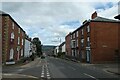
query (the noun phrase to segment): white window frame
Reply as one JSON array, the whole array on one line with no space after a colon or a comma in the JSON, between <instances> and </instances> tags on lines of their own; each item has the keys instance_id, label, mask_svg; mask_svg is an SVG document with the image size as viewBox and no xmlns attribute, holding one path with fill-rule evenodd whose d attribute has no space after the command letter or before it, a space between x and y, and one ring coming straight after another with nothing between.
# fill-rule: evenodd
<instances>
[{"instance_id":1,"label":"white window frame","mask_svg":"<svg viewBox=\"0 0 120 80\"><path fill-rule=\"evenodd\" d=\"M20 43L20 37L18 37L18 46Z\"/></svg>"},{"instance_id":2,"label":"white window frame","mask_svg":"<svg viewBox=\"0 0 120 80\"><path fill-rule=\"evenodd\" d=\"M20 33L20 28L18 28L18 33Z\"/></svg>"},{"instance_id":3,"label":"white window frame","mask_svg":"<svg viewBox=\"0 0 120 80\"><path fill-rule=\"evenodd\" d=\"M84 30L82 28L81 32L82 36L84 34Z\"/></svg>"},{"instance_id":4,"label":"white window frame","mask_svg":"<svg viewBox=\"0 0 120 80\"><path fill-rule=\"evenodd\" d=\"M90 41L90 37L87 37L87 41L89 42Z\"/></svg>"},{"instance_id":5,"label":"white window frame","mask_svg":"<svg viewBox=\"0 0 120 80\"><path fill-rule=\"evenodd\" d=\"M81 43L84 43L84 39L81 39Z\"/></svg>"},{"instance_id":6,"label":"white window frame","mask_svg":"<svg viewBox=\"0 0 120 80\"><path fill-rule=\"evenodd\" d=\"M88 24L87 28L87 32L90 32L90 26Z\"/></svg>"},{"instance_id":7,"label":"white window frame","mask_svg":"<svg viewBox=\"0 0 120 80\"><path fill-rule=\"evenodd\" d=\"M13 31L11 34L11 39L14 39L14 35L15 36Z\"/></svg>"},{"instance_id":8,"label":"white window frame","mask_svg":"<svg viewBox=\"0 0 120 80\"><path fill-rule=\"evenodd\" d=\"M76 41L76 45L78 48L78 38Z\"/></svg>"},{"instance_id":9,"label":"white window frame","mask_svg":"<svg viewBox=\"0 0 120 80\"><path fill-rule=\"evenodd\" d=\"M76 37L78 37L78 30L76 33Z\"/></svg>"},{"instance_id":10,"label":"white window frame","mask_svg":"<svg viewBox=\"0 0 120 80\"><path fill-rule=\"evenodd\" d=\"M72 36L71 34L71 38L72 40Z\"/></svg>"},{"instance_id":11,"label":"white window frame","mask_svg":"<svg viewBox=\"0 0 120 80\"><path fill-rule=\"evenodd\" d=\"M14 25L15 26L13 21L12 24L12 29L14 29Z\"/></svg>"},{"instance_id":12,"label":"white window frame","mask_svg":"<svg viewBox=\"0 0 120 80\"><path fill-rule=\"evenodd\" d=\"M22 41L22 46L24 43L23 42L23 38Z\"/></svg>"}]
</instances>

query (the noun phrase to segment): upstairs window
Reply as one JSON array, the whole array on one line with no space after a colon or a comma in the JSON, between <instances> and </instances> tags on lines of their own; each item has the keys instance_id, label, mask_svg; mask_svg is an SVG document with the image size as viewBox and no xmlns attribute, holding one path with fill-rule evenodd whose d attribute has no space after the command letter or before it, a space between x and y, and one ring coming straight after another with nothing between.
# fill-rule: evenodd
<instances>
[{"instance_id":1,"label":"upstairs window","mask_svg":"<svg viewBox=\"0 0 120 80\"><path fill-rule=\"evenodd\" d=\"M84 30L82 28L81 32L82 36L84 34Z\"/></svg>"},{"instance_id":2,"label":"upstairs window","mask_svg":"<svg viewBox=\"0 0 120 80\"><path fill-rule=\"evenodd\" d=\"M88 24L87 28L87 32L90 32L90 26Z\"/></svg>"},{"instance_id":3,"label":"upstairs window","mask_svg":"<svg viewBox=\"0 0 120 80\"><path fill-rule=\"evenodd\" d=\"M12 32L11 35L11 39L14 39L14 32Z\"/></svg>"},{"instance_id":4,"label":"upstairs window","mask_svg":"<svg viewBox=\"0 0 120 80\"><path fill-rule=\"evenodd\" d=\"M73 38L75 38L75 32L73 35Z\"/></svg>"},{"instance_id":5,"label":"upstairs window","mask_svg":"<svg viewBox=\"0 0 120 80\"><path fill-rule=\"evenodd\" d=\"M71 34L71 38L72 40L72 36Z\"/></svg>"},{"instance_id":6,"label":"upstairs window","mask_svg":"<svg viewBox=\"0 0 120 80\"><path fill-rule=\"evenodd\" d=\"M18 46L20 43L20 37L18 37Z\"/></svg>"},{"instance_id":7,"label":"upstairs window","mask_svg":"<svg viewBox=\"0 0 120 80\"><path fill-rule=\"evenodd\" d=\"M78 30L76 33L76 37L78 37Z\"/></svg>"},{"instance_id":8,"label":"upstairs window","mask_svg":"<svg viewBox=\"0 0 120 80\"><path fill-rule=\"evenodd\" d=\"M23 38L22 40L22 46L23 44Z\"/></svg>"},{"instance_id":9,"label":"upstairs window","mask_svg":"<svg viewBox=\"0 0 120 80\"><path fill-rule=\"evenodd\" d=\"M18 33L20 33L20 28L18 28Z\"/></svg>"},{"instance_id":10,"label":"upstairs window","mask_svg":"<svg viewBox=\"0 0 120 80\"><path fill-rule=\"evenodd\" d=\"M81 39L81 47L85 46L84 45L84 39Z\"/></svg>"},{"instance_id":11,"label":"upstairs window","mask_svg":"<svg viewBox=\"0 0 120 80\"><path fill-rule=\"evenodd\" d=\"M12 22L12 29L14 29L14 22Z\"/></svg>"}]
</instances>

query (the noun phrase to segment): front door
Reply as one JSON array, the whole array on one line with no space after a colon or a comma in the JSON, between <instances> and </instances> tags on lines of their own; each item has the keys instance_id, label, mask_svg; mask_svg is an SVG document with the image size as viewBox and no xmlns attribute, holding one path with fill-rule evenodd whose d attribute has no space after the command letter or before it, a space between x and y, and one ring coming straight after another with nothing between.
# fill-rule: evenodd
<instances>
[{"instance_id":1,"label":"front door","mask_svg":"<svg viewBox=\"0 0 120 80\"><path fill-rule=\"evenodd\" d=\"M90 50L87 50L86 53L86 59L88 60L86 60L89 64L90 62Z\"/></svg>"}]
</instances>

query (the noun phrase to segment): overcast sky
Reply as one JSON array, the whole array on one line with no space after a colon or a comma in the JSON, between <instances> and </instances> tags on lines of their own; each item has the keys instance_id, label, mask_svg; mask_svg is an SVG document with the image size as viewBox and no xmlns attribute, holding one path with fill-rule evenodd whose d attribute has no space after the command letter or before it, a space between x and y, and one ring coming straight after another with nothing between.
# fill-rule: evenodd
<instances>
[{"instance_id":1,"label":"overcast sky","mask_svg":"<svg viewBox=\"0 0 120 80\"><path fill-rule=\"evenodd\" d=\"M76 2L39 2L26 2L2 2L2 6L0 9L1 10L5 12L10 14L15 21L24 29L29 36L33 38L35 37L39 37L43 45L57 45L60 43L60 39L58 38L61 38L63 43L65 37L69 32L73 31L79 27L86 18L87 20L91 18L91 14L96 11L97 11L98 15L99 16L107 18L114 19L114 16L118 15L118 1L112 0L115 2L95 2L94 0L90 2L85 2L85 0L84 1Z\"/></svg>"}]
</instances>

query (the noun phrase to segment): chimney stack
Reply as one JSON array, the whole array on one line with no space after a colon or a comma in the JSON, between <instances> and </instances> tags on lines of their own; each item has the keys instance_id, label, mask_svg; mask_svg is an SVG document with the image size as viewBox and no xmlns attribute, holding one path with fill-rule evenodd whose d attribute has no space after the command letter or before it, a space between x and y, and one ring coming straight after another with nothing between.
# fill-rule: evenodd
<instances>
[{"instance_id":1,"label":"chimney stack","mask_svg":"<svg viewBox=\"0 0 120 80\"><path fill-rule=\"evenodd\" d=\"M93 19L97 17L97 12L96 11L92 14L91 19Z\"/></svg>"}]
</instances>

